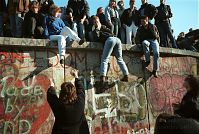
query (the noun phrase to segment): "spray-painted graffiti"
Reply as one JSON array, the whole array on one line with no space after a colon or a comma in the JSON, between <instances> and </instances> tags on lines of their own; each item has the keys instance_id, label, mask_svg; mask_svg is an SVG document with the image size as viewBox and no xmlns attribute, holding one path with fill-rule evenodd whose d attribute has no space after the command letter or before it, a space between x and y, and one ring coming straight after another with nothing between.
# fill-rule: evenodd
<instances>
[{"instance_id":1,"label":"spray-painted graffiti","mask_svg":"<svg viewBox=\"0 0 199 134\"><path fill-rule=\"evenodd\" d=\"M145 124L144 122L143 125L147 125L146 111L147 113L146 106L147 101L146 99L144 86L137 81L138 77L130 82L132 83L128 83L118 82L114 87L110 89L106 92L101 94L95 94L95 92L94 88L91 89L87 91L86 111L87 115L91 118L92 132L93 133L99 133L120 134L127 133L128 129L130 131L139 131L136 129L132 130L132 126L136 124L138 122L142 120L145 120ZM93 85L94 79L91 77L90 83L87 83Z\"/></svg>"},{"instance_id":2,"label":"spray-painted graffiti","mask_svg":"<svg viewBox=\"0 0 199 134\"><path fill-rule=\"evenodd\" d=\"M13 75L8 75L4 77L3 77L0 82L0 91L1 103L3 103L0 108L1 113L0 113L3 117L0 124L1 124L1 130L3 134L10 133L18 133L22 134L29 133L34 133L37 129L38 125L43 123L48 116L50 112L50 110L46 102L45 91L48 87L50 83L49 82L48 78L44 75L38 75L27 81L23 81L17 78ZM46 112L46 114L41 114L42 110Z\"/></svg>"},{"instance_id":3,"label":"spray-painted graffiti","mask_svg":"<svg viewBox=\"0 0 199 134\"><path fill-rule=\"evenodd\" d=\"M183 85L184 77L186 76L168 74L164 74L158 78L152 78L149 83L149 89L150 87L149 94L150 100L152 112L155 117L158 113L163 112L172 113L173 111L172 103L179 103L185 92L185 87L184 89Z\"/></svg>"},{"instance_id":4,"label":"spray-painted graffiti","mask_svg":"<svg viewBox=\"0 0 199 134\"><path fill-rule=\"evenodd\" d=\"M106 133L109 134L123 134L146 133L153 132L154 120L158 113L163 112L172 112L172 103L179 102L185 91L181 84L186 74L190 74L192 71L192 65L196 63L196 59L189 57L168 57L160 58L160 70L158 78L149 77L146 82L147 84L140 82L139 79L143 79L144 75L142 68L142 55L124 54L124 58L130 73L128 83L122 82L117 82L115 86L101 94L96 94L93 85L99 76L99 68L101 56L101 52L95 52L67 50L65 62L65 68L68 82L72 77L69 72L74 68L78 69L83 80L86 91L85 113L90 127L91 133L98 134ZM54 119L46 100L46 91L49 85L49 77L54 78L56 82L56 86L59 87L64 79L64 65L59 65L59 57L56 49L40 49L42 50L20 51L11 52L5 51L0 51L0 132L7 134L8 133L20 133L24 134L28 133L35 134L46 134L50 133ZM108 73L108 78L110 81L114 81L120 77L122 73L114 57L110 57L110 67ZM152 64L149 65L149 70L152 69ZM148 116L153 115L150 121ZM148 104L150 109L146 109Z\"/></svg>"},{"instance_id":5,"label":"spray-painted graffiti","mask_svg":"<svg viewBox=\"0 0 199 134\"><path fill-rule=\"evenodd\" d=\"M50 109L46 101L45 93L50 83L48 77L45 75L40 74L33 77L27 80L23 80L23 77L29 73L21 72L22 67L21 65L27 61L23 60L31 57L26 56L22 53L13 53L1 52L0 55L0 104L1 102L0 109L0 118L1 116L0 125L0 132L4 134L10 133L15 134L17 133L22 134L35 133L40 125L43 124L49 115ZM44 114L41 112L43 111L47 112Z\"/></svg>"}]
</instances>

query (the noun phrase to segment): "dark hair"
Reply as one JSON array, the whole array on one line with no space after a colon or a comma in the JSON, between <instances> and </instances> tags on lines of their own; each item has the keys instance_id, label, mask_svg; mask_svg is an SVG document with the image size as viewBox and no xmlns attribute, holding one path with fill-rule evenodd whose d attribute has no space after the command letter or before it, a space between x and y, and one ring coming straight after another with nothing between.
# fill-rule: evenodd
<instances>
[{"instance_id":1,"label":"dark hair","mask_svg":"<svg viewBox=\"0 0 199 134\"><path fill-rule=\"evenodd\" d=\"M103 10L103 7L99 7L97 10L97 14L99 14L100 11Z\"/></svg>"},{"instance_id":2,"label":"dark hair","mask_svg":"<svg viewBox=\"0 0 199 134\"><path fill-rule=\"evenodd\" d=\"M125 3L122 1L118 1L117 3L118 7L119 5Z\"/></svg>"},{"instance_id":3,"label":"dark hair","mask_svg":"<svg viewBox=\"0 0 199 134\"><path fill-rule=\"evenodd\" d=\"M38 7L39 8L40 7L39 2L35 1L32 1L30 4L31 9L33 7Z\"/></svg>"},{"instance_id":4,"label":"dark hair","mask_svg":"<svg viewBox=\"0 0 199 134\"><path fill-rule=\"evenodd\" d=\"M188 75L185 79L184 81L188 82L188 83L190 87L190 91L188 92L194 93L192 94L198 96L199 94L199 81L198 77L192 75Z\"/></svg>"},{"instance_id":5,"label":"dark hair","mask_svg":"<svg viewBox=\"0 0 199 134\"><path fill-rule=\"evenodd\" d=\"M143 15L139 17L142 19L145 19L149 16Z\"/></svg>"},{"instance_id":6,"label":"dark hair","mask_svg":"<svg viewBox=\"0 0 199 134\"><path fill-rule=\"evenodd\" d=\"M69 15L69 13L73 13L73 9L71 8L66 8L66 12L65 10L66 15Z\"/></svg>"},{"instance_id":7,"label":"dark hair","mask_svg":"<svg viewBox=\"0 0 199 134\"><path fill-rule=\"evenodd\" d=\"M77 95L75 86L71 83L69 82L64 82L63 84L62 82L60 94L59 95L59 99L65 104L71 104L75 103L75 102L77 99Z\"/></svg>"}]
</instances>

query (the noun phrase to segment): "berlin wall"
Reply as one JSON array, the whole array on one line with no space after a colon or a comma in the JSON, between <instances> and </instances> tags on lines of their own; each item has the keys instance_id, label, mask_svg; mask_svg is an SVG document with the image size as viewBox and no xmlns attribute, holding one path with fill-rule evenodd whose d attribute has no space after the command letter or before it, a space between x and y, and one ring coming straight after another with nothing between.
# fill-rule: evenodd
<instances>
[{"instance_id":1,"label":"berlin wall","mask_svg":"<svg viewBox=\"0 0 199 134\"><path fill-rule=\"evenodd\" d=\"M110 63L110 67L108 73L108 81L117 81L115 86L100 94L96 94L94 86L95 81L99 80L99 69L102 50L101 44L88 42L79 47L75 41L68 46L65 61L65 77L66 81L75 81L69 72L73 69L78 69L85 88L86 94L85 113L90 128L91 134L125 134L146 133L153 132L156 117L161 112L173 113L172 103L180 102L185 90L182 85L185 77L190 74L197 74L197 61L199 54L194 52L176 49L164 48L160 48L160 67L157 78L152 77L149 72L152 68L150 64L147 70L142 68L142 61L144 58L139 45L134 46L125 44L123 47L123 56L129 70L130 74L128 83L118 81L122 76L121 72L115 58L111 56ZM5 134L50 134L54 121L54 117L46 99L46 94L47 90L50 85L50 78L54 78L57 91L58 94L61 83L64 82L64 65L59 64L59 59L57 47L53 43L49 44L49 42L45 40L6 38L1 37L0 40L0 133ZM150 58L152 62L153 57Z\"/></svg>"}]
</instances>

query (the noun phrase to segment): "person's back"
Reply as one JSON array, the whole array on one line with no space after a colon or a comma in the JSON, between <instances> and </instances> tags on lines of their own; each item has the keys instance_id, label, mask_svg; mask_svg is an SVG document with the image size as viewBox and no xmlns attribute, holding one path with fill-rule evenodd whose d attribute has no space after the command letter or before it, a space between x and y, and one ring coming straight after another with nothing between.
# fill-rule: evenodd
<instances>
[{"instance_id":1,"label":"person's back","mask_svg":"<svg viewBox=\"0 0 199 134\"><path fill-rule=\"evenodd\" d=\"M156 121L155 130L154 134L198 134L199 132L199 81L198 77L190 75L184 79L183 87L187 90L187 92L182 99L181 103L177 104L176 103L172 104L173 106L174 111L174 115L165 113L161 113L157 118Z\"/></svg>"},{"instance_id":2,"label":"person's back","mask_svg":"<svg viewBox=\"0 0 199 134\"><path fill-rule=\"evenodd\" d=\"M83 86L78 78L77 71L73 75L75 78L75 86L71 83L70 82L66 82L62 83L59 98L57 97L54 86L54 84L51 80L51 85L47 93L47 100L54 114L55 118L55 122L53 127L52 134L78 134L81 132L79 131L84 131L85 134L89 134L88 126L86 122L86 119L84 114L85 100L85 92ZM86 126L85 130L80 130L80 125L81 127L82 123L86 123L87 128Z\"/></svg>"}]
</instances>

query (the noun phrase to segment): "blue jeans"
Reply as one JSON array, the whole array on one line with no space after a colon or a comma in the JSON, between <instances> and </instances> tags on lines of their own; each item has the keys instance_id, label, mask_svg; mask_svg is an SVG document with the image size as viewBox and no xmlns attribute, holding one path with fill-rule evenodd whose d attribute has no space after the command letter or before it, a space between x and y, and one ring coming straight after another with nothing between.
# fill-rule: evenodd
<instances>
[{"instance_id":1,"label":"blue jeans","mask_svg":"<svg viewBox=\"0 0 199 134\"><path fill-rule=\"evenodd\" d=\"M154 57L152 58L154 58L153 61L153 70L156 71L158 70L159 66L159 44L157 40L144 40L142 43L143 48L145 56L145 60L146 62L150 62L150 47L152 48Z\"/></svg>"},{"instance_id":2,"label":"blue jeans","mask_svg":"<svg viewBox=\"0 0 199 134\"><path fill-rule=\"evenodd\" d=\"M77 24L78 37L81 39L85 38L85 29L84 24L83 24L79 22Z\"/></svg>"},{"instance_id":3,"label":"blue jeans","mask_svg":"<svg viewBox=\"0 0 199 134\"><path fill-rule=\"evenodd\" d=\"M100 75L102 76L106 76L107 74L108 69L108 65L109 59L112 53L112 51L117 60L117 62L123 74L123 75L127 75L129 74L128 69L123 59L122 54L122 45L120 39L116 37L109 37L106 41L104 46L101 62L100 71Z\"/></svg>"}]
</instances>

